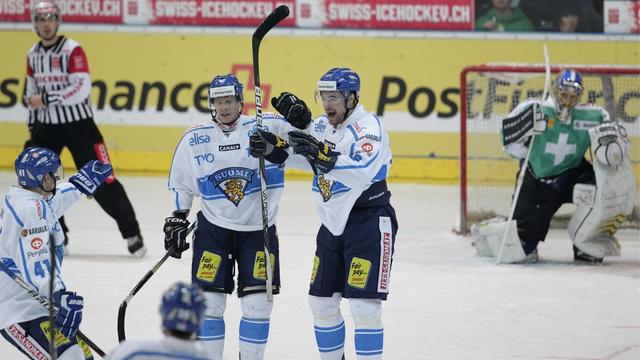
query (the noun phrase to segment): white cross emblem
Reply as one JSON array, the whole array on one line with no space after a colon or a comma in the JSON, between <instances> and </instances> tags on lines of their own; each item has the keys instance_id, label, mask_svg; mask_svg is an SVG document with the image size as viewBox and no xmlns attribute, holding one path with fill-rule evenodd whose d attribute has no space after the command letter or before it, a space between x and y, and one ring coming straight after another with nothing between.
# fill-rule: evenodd
<instances>
[{"instance_id":1,"label":"white cross emblem","mask_svg":"<svg viewBox=\"0 0 640 360\"><path fill-rule=\"evenodd\" d=\"M559 135L558 143L554 143L550 142L546 144L545 153L552 154L554 157L554 165L558 165L562 163L568 155L574 154L576 150L576 144L568 144L568 134L564 133Z\"/></svg>"}]
</instances>

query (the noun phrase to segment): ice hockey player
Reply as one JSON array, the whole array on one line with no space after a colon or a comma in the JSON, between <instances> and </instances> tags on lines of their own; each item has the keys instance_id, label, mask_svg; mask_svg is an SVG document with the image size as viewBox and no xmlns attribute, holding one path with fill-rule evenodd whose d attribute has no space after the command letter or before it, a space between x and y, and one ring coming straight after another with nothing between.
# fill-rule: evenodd
<instances>
[{"instance_id":1,"label":"ice hockey player","mask_svg":"<svg viewBox=\"0 0 640 360\"><path fill-rule=\"evenodd\" d=\"M628 143L625 129L610 120L608 112L595 104L579 105L584 89L581 75L572 69L560 72L553 84L553 94L543 102L529 98L517 106L503 122L507 123L514 119L524 119L520 124L533 124L528 131L515 131L513 141L505 146L505 150L515 158L524 159L533 141L528 163L524 168L525 174L513 216L516 224L511 226L506 239L501 261L505 263L529 263L538 261L537 245L545 239L553 216L563 203L574 202L577 206L568 226L569 234L573 243L574 261L600 264L605 256L616 256L620 254L620 246L613 234L632 210L634 201L635 183L630 167ZM479 249L488 249L487 253L497 257L507 221L493 219L472 227L472 234ZM585 159L586 150L591 161Z\"/></svg>"},{"instance_id":2,"label":"ice hockey player","mask_svg":"<svg viewBox=\"0 0 640 360\"><path fill-rule=\"evenodd\" d=\"M344 353L345 325L340 309L341 298L348 298L355 326L355 348L358 359L381 360L383 352L382 300L387 300L395 238L398 226L394 209L390 203L390 194L386 182L392 159L388 136L380 119L359 104L360 79L357 73L348 68L331 68L317 83L316 100L321 101L325 114L312 121L310 111L304 102L291 93L283 93L272 101L272 105L293 125L302 130L290 132L288 139L294 153L286 163L295 166L300 159L314 173L312 189L322 224L317 234L315 255L309 293L309 304L314 320L314 329L321 360L342 359Z\"/></svg>"},{"instance_id":3,"label":"ice hockey player","mask_svg":"<svg viewBox=\"0 0 640 360\"><path fill-rule=\"evenodd\" d=\"M98 160L105 163L110 163L107 148L100 131L94 122L90 99L91 89L91 81L87 56L78 42L57 33L62 20L60 9L54 1L32 1L32 20L35 31L40 41L31 47L27 55L25 101L29 108L29 118L28 125L30 136L24 147L37 146L51 149L59 155L65 147L69 150L77 167L91 160ZM134 257L143 257L146 251L133 207L120 181L112 174L105 183L94 195L97 202L116 222L122 238L126 240L128 250ZM66 226L63 218L60 222L65 235L65 246L68 239Z\"/></svg>"},{"instance_id":4,"label":"ice hockey player","mask_svg":"<svg viewBox=\"0 0 640 360\"><path fill-rule=\"evenodd\" d=\"M64 237L58 219L68 209L83 195L92 195L112 172L111 165L94 160L88 162L75 174L70 177L68 182L56 183L62 176L62 166L57 154L46 148L30 147L19 154L14 163L19 186L11 187L4 199L0 219L0 270L6 274L0 274L0 332L4 338L31 359L49 358L49 312L24 289L17 284L8 274L15 274L31 285L32 290L44 298L49 299L51 270L50 241L55 242L55 258L54 299L50 300L57 307L56 328L57 358L61 360L93 358L90 350L76 335L82 318L83 306L83 297L67 289L62 277L61 268L63 255Z\"/></svg>"},{"instance_id":5,"label":"ice hockey player","mask_svg":"<svg viewBox=\"0 0 640 360\"><path fill-rule=\"evenodd\" d=\"M163 294L159 311L162 319L162 330L165 336L160 341L124 341L109 354L106 359L111 360L143 359L148 360L184 359L195 360L204 360L208 359L200 343L196 341L196 334L204 318L205 300L202 292L196 284L191 285L181 282L173 285Z\"/></svg>"},{"instance_id":6,"label":"ice hockey player","mask_svg":"<svg viewBox=\"0 0 640 360\"><path fill-rule=\"evenodd\" d=\"M284 185L284 162L289 155L286 150L288 145L283 139L273 134L285 134L293 128L280 116L264 114L262 131L255 128L256 120L243 115L243 86L235 76L230 74L213 77L209 90L209 103L213 121L194 126L186 130L175 151L170 170L168 185L172 196L173 214L164 221L165 248L175 247L174 257L180 258L182 252L189 248L186 238L189 223L187 217L195 197L200 197L201 204L193 239L192 281L203 289L206 302L205 318L198 334L211 359L222 359L225 334L224 315L227 297L234 289L234 267L237 262L237 291L242 307L239 334L241 359L246 360L262 359L267 343L273 302L268 301L266 291L266 270L259 173L259 161L255 156L264 156L266 167L266 189L268 200L268 230L273 272L273 293L278 294L280 287L278 239L275 222Z\"/></svg>"}]
</instances>

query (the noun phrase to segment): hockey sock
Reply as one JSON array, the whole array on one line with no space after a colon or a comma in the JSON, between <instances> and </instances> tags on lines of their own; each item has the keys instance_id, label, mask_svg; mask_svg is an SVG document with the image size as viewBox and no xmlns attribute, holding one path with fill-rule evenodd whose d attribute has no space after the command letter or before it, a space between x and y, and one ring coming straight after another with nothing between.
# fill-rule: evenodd
<instances>
[{"instance_id":1,"label":"hockey sock","mask_svg":"<svg viewBox=\"0 0 640 360\"><path fill-rule=\"evenodd\" d=\"M197 339L201 342L207 353L213 360L222 360L224 346L225 332L225 325L223 317L212 317L206 316L197 335Z\"/></svg>"},{"instance_id":2,"label":"hockey sock","mask_svg":"<svg viewBox=\"0 0 640 360\"><path fill-rule=\"evenodd\" d=\"M317 344L321 360L338 360L342 359L345 337L345 324L340 317L340 323L333 326L324 327L316 325L314 326L314 330Z\"/></svg>"},{"instance_id":3,"label":"hockey sock","mask_svg":"<svg viewBox=\"0 0 640 360\"><path fill-rule=\"evenodd\" d=\"M380 329L355 329L355 346L357 359L362 359L373 360L382 359L383 345L383 337L384 331L381 327Z\"/></svg>"},{"instance_id":4,"label":"hockey sock","mask_svg":"<svg viewBox=\"0 0 640 360\"><path fill-rule=\"evenodd\" d=\"M241 359L246 360L262 360L264 355L268 338L270 321L269 319L259 319L247 318L243 316L240 321L239 336L240 343L239 343Z\"/></svg>"}]
</instances>

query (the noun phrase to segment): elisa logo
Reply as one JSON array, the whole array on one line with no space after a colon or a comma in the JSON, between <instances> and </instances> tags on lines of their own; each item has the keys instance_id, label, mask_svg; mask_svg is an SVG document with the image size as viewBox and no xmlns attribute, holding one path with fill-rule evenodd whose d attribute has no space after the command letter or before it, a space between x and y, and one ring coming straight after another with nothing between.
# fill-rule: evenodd
<instances>
[{"instance_id":1,"label":"elisa logo","mask_svg":"<svg viewBox=\"0 0 640 360\"><path fill-rule=\"evenodd\" d=\"M36 237L31 240L31 245L32 249L37 250L39 250L43 244L43 240L40 238Z\"/></svg>"},{"instance_id":2,"label":"elisa logo","mask_svg":"<svg viewBox=\"0 0 640 360\"><path fill-rule=\"evenodd\" d=\"M196 132L195 131L189 140L189 145L192 146L196 146L201 144L210 143L210 137L207 135L202 135Z\"/></svg>"}]
</instances>

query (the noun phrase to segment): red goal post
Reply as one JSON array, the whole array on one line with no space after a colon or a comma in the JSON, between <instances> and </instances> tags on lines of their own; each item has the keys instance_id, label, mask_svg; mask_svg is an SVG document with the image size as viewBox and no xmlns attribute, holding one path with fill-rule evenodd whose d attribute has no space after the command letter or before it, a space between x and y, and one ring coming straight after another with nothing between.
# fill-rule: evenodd
<instances>
[{"instance_id":1,"label":"red goal post","mask_svg":"<svg viewBox=\"0 0 640 360\"><path fill-rule=\"evenodd\" d=\"M540 98L544 90L545 65L507 64L491 64L465 67L460 74L461 104L460 119L460 218L458 232L467 233L472 224L496 216L508 217L515 184L518 161L510 157L502 150L499 133L501 120L519 103L529 97ZM638 182L640 146L640 66L598 65L564 65L551 67L551 87L557 72L566 69L573 69L581 73L585 87L581 102L586 103L595 103L609 111L612 120L616 120L626 128L631 139L633 172ZM565 224L575 207L571 204L566 204L558 212L552 225L557 222ZM626 226L638 227L640 223L637 218L638 202L637 197L634 213L626 222Z\"/></svg>"}]
</instances>

